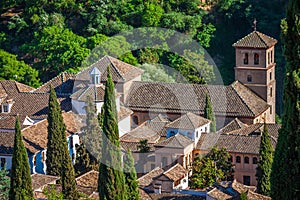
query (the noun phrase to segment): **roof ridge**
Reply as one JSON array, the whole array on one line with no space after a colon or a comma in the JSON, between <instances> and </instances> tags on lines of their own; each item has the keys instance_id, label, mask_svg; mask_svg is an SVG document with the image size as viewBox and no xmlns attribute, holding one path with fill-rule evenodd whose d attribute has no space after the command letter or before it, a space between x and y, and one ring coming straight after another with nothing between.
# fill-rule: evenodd
<instances>
[{"instance_id":1,"label":"roof ridge","mask_svg":"<svg viewBox=\"0 0 300 200\"><path fill-rule=\"evenodd\" d=\"M189 115L194 113L188 112L187 114L186 112L186 117L187 115L188 119L192 125L194 127L192 128L197 128L194 124Z\"/></svg>"},{"instance_id":2,"label":"roof ridge","mask_svg":"<svg viewBox=\"0 0 300 200\"><path fill-rule=\"evenodd\" d=\"M119 70L114 64L111 59L112 58L117 60L121 62L122 62L122 61L118 59L108 55L105 55L106 58L107 56L107 58L110 62L112 66L113 66L115 70L122 79L124 82L125 80L123 77L123 76ZM128 64L127 62L126 64Z\"/></svg>"},{"instance_id":3,"label":"roof ridge","mask_svg":"<svg viewBox=\"0 0 300 200\"><path fill-rule=\"evenodd\" d=\"M262 42L267 46L269 45L265 42L265 41L261 36L266 36L258 31L255 31L255 33ZM261 34L262 35L260 35L260 34Z\"/></svg>"},{"instance_id":4,"label":"roof ridge","mask_svg":"<svg viewBox=\"0 0 300 200\"><path fill-rule=\"evenodd\" d=\"M245 102L244 97L243 99L233 86L237 84L241 84L242 85L246 88L249 89L242 84L242 83L237 80L230 85L231 87L237 95L242 101L246 106L249 111L254 115L256 114L251 110L253 109L250 109L249 105Z\"/></svg>"}]
</instances>

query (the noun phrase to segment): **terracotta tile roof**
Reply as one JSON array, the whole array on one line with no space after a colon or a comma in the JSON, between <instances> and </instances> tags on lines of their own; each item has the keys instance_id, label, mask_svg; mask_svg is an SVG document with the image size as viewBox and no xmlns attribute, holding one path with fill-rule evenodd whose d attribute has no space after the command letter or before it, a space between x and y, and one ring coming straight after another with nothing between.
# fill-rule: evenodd
<instances>
[{"instance_id":1,"label":"terracotta tile roof","mask_svg":"<svg viewBox=\"0 0 300 200\"><path fill-rule=\"evenodd\" d=\"M277 40L264 34L257 31L253 31L253 32L244 37L233 44L233 47L237 47L254 48L268 48L275 45L277 42Z\"/></svg>"},{"instance_id":2,"label":"terracotta tile roof","mask_svg":"<svg viewBox=\"0 0 300 200\"><path fill-rule=\"evenodd\" d=\"M160 175L165 171L159 167L156 167L156 168L152 170L146 174L139 178L137 180L139 184L139 187L144 188L150 186L152 184L153 178L154 178Z\"/></svg>"},{"instance_id":3,"label":"terracotta tile roof","mask_svg":"<svg viewBox=\"0 0 300 200\"><path fill-rule=\"evenodd\" d=\"M37 152L47 148L47 144L48 140L47 141L48 133L48 129L47 131L48 124L47 119L44 119L44 120L26 128L22 130L22 133L25 146L27 149L29 154L33 154ZM77 132L76 123L74 119L74 115L71 111L67 113L62 113L66 127L66 136L68 136Z\"/></svg>"},{"instance_id":4,"label":"terracotta tile roof","mask_svg":"<svg viewBox=\"0 0 300 200\"><path fill-rule=\"evenodd\" d=\"M125 142L121 141L120 144L122 149L125 150L132 150L130 151L135 152L139 151L138 144L139 146L139 142ZM148 144L150 148L150 152L155 150L153 142L152 144L150 144L152 143Z\"/></svg>"},{"instance_id":5,"label":"terracotta tile roof","mask_svg":"<svg viewBox=\"0 0 300 200\"><path fill-rule=\"evenodd\" d=\"M62 94L69 95L72 93L75 79L76 77L76 75L71 73L65 72L64 72L53 78L35 90L33 90L33 92L40 93L48 93L50 89L50 86L53 87L58 95L64 95Z\"/></svg>"},{"instance_id":6,"label":"terracotta tile roof","mask_svg":"<svg viewBox=\"0 0 300 200\"><path fill-rule=\"evenodd\" d=\"M41 174L33 174L31 175L32 183L32 187L35 192L37 190L42 191L43 189L43 187L49 184L55 184L56 181L60 179L58 178L60 177L47 175Z\"/></svg>"},{"instance_id":7,"label":"terracotta tile roof","mask_svg":"<svg viewBox=\"0 0 300 200\"><path fill-rule=\"evenodd\" d=\"M214 85L181 84L177 83L149 82L134 82L131 87L125 105L134 111L147 111L158 112L181 113L191 112L197 114L203 115L205 106L205 97L207 92L210 96L215 114L223 116L241 116L254 117L266 110L268 107L267 103L238 81L228 86Z\"/></svg>"},{"instance_id":8,"label":"terracotta tile roof","mask_svg":"<svg viewBox=\"0 0 300 200\"><path fill-rule=\"evenodd\" d=\"M250 190L247 192L247 199L250 200L271 200L271 197L270 197L256 193Z\"/></svg>"},{"instance_id":9,"label":"terracotta tile roof","mask_svg":"<svg viewBox=\"0 0 300 200\"><path fill-rule=\"evenodd\" d=\"M199 140L196 146L196 149L208 151L217 144L218 138L219 140L220 134L218 133L201 133L200 139Z\"/></svg>"},{"instance_id":10,"label":"terracotta tile roof","mask_svg":"<svg viewBox=\"0 0 300 200\"><path fill-rule=\"evenodd\" d=\"M20 92L29 92L35 90L35 88L29 86L18 82L15 82L18 90Z\"/></svg>"},{"instance_id":11,"label":"terracotta tile roof","mask_svg":"<svg viewBox=\"0 0 300 200\"><path fill-rule=\"evenodd\" d=\"M248 126L242 122L237 118L235 118L235 119L228 123L228 124L218 131L218 133L228 133L232 131L246 127Z\"/></svg>"},{"instance_id":12,"label":"terracotta tile roof","mask_svg":"<svg viewBox=\"0 0 300 200\"><path fill-rule=\"evenodd\" d=\"M158 114L156 117L151 120L151 122L166 122L167 123L171 121L167 118L168 117L161 115L163 114Z\"/></svg>"},{"instance_id":13,"label":"terracotta tile roof","mask_svg":"<svg viewBox=\"0 0 300 200\"><path fill-rule=\"evenodd\" d=\"M112 78L114 82L125 82L131 80L135 78L143 73L143 70L121 61L115 58L106 55L96 62L87 68L78 73L76 77L76 81L81 82L81 80L90 80L89 76L90 78L89 72L96 66L101 73L101 82L106 82L107 76L107 68L109 65L112 74ZM87 81L82 81L85 82Z\"/></svg>"},{"instance_id":14,"label":"terracotta tile roof","mask_svg":"<svg viewBox=\"0 0 300 200\"><path fill-rule=\"evenodd\" d=\"M74 99L78 101L82 101L85 102L87 98L87 96L91 96L94 101L95 97L95 87L93 86L87 86L89 87L85 87L78 90L71 95L70 98ZM97 101L104 101L105 87L104 85L100 85L96 86Z\"/></svg>"},{"instance_id":15,"label":"terracotta tile roof","mask_svg":"<svg viewBox=\"0 0 300 200\"><path fill-rule=\"evenodd\" d=\"M149 193L149 194L152 199L153 200L205 200L206 198L204 197L192 195L184 194L179 194L165 193L157 194L153 193Z\"/></svg>"},{"instance_id":16,"label":"terracotta tile roof","mask_svg":"<svg viewBox=\"0 0 300 200\"><path fill-rule=\"evenodd\" d=\"M209 123L211 121L202 117L189 112L188 113L173 121L166 125L167 128L171 128L186 129L194 129L199 128L199 127Z\"/></svg>"},{"instance_id":17,"label":"terracotta tile roof","mask_svg":"<svg viewBox=\"0 0 300 200\"><path fill-rule=\"evenodd\" d=\"M157 143L157 142L160 138L160 136L153 130L148 126L147 127L147 123L143 123L145 124L139 126L132 130L128 133L124 134L120 139L120 141L125 142L134 142L138 143L139 141L147 139L148 141L148 143Z\"/></svg>"},{"instance_id":18,"label":"terracotta tile roof","mask_svg":"<svg viewBox=\"0 0 300 200\"><path fill-rule=\"evenodd\" d=\"M14 135L16 135L12 132L0 132L0 154L7 154L12 155L13 153L14 139Z\"/></svg>"},{"instance_id":19,"label":"terracotta tile roof","mask_svg":"<svg viewBox=\"0 0 300 200\"><path fill-rule=\"evenodd\" d=\"M207 196L208 196L214 199L221 200L227 200L232 199L232 196L227 194L216 188L212 189L211 191L207 192Z\"/></svg>"},{"instance_id":20,"label":"terracotta tile roof","mask_svg":"<svg viewBox=\"0 0 300 200\"><path fill-rule=\"evenodd\" d=\"M248 186L236 181L235 179L231 184L230 187L236 191L240 194L243 192L250 191L255 191L256 189L256 187L254 186Z\"/></svg>"},{"instance_id":21,"label":"terracotta tile roof","mask_svg":"<svg viewBox=\"0 0 300 200\"><path fill-rule=\"evenodd\" d=\"M216 145L220 148L222 147L226 148L228 152L242 153L246 153L259 154L259 150L261 137L261 133L263 129L263 124L255 124L233 131L232 131L227 134L209 134L203 133L197 145L197 149L203 150L207 151L215 145ZM278 131L281 126L277 124L267 124L271 141L273 148L275 148L277 141L278 135Z\"/></svg>"},{"instance_id":22,"label":"terracotta tile roof","mask_svg":"<svg viewBox=\"0 0 300 200\"><path fill-rule=\"evenodd\" d=\"M139 195L142 200L151 200L153 199L149 196L150 195L143 190L144 189L139 188L138 187L139 193Z\"/></svg>"},{"instance_id":23,"label":"terracotta tile roof","mask_svg":"<svg viewBox=\"0 0 300 200\"><path fill-rule=\"evenodd\" d=\"M118 113L118 121L120 121L129 116L133 113L133 111L123 106L120 106L120 111Z\"/></svg>"},{"instance_id":24,"label":"terracotta tile roof","mask_svg":"<svg viewBox=\"0 0 300 200\"><path fill-rule=\"evenodd\" d=\"M26 148L28 152L30 155L35 153L44 149L46 149L47 145L47 125L48 127L47 119L45 119L33 125L22 129L23 140ZM12 154L13 150L14 140L14 133L12 132L0 132L0 154ZM76 123L74 119L74 116L72 112L67 112L69 113L62 113L67 130L66 135L67 136L78 131L76 127Z\"/></svg>"},{"instance_id":25,"label":"terracotta tile roof","mask_svg":"<svg viewBox=\"0 0 300 200\"><path fill-rule=\"evenodd\" d=\"M179 133L175 135L154 145L154 146L159 148L160 147L175 148L179 148L183 149L187 147L188 145L193 144L193 140L189 139L191 138L186 137Z\"/></svg>"},{"instance_id":26,"label":"terracotta tile roof","mask_svg":"<svg viewBox=\"0 0 300 200\"><path fill-rule=\"evenodd\" d=\"M172 167L168 170L163 173L166 176L170 179L174 181L175 183L175 181L179 181L180 180L186 176L187 176L188 172L188 170L183 167L183 166L178 163Z\"/></svg>"},{"instance_id":27,"label":"terracotta tile roof","mask_svg":"<svg viewBox=\"0 0 300 200\"><path fill-rule=\"evenodd\" d=\"M76 181L77 185L84 187L87 187L94 188L94 191L97 191L98 185L98 178L99 172L92 170L76 178Z\"/></svg>"}]
</instances>

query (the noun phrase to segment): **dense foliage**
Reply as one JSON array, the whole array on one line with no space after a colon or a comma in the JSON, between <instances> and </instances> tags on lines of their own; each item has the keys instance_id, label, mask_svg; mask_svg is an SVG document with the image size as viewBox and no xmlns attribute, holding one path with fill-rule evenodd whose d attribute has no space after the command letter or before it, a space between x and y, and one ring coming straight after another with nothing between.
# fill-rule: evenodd
<instances>
[{"instance_id":1,"label":"dense foliage","mask_svg":"<svg viewBox=\"0 0 300 200\"><path fill-rule=\"evenodd\" d=\"M140 199L138 187L137 177L136 170L134 166L134 160L132 154L130 150L128 150L125 154L124 163L124 167L125 181L127 188L128 199L137 200L139 200Z\"/></svg>"},{"instance_id":2,"label":"dense foliage","mask_svg":"<svg viewBox=\"0 0 300 200\"><path fill-rule=\"evenodd\" d=\"M108 74L106 83L104 99L104 105L103 134L103 142L101 160L99 169L98 188L100 199L114 200L121 199L128 199L127 189L125 183L125 178L122 167L122 162L120 146L118 124L117 112L115 96L115 92L114 85L109 66L107 69L107 74Z\"/></svg>"},{"instance_id":3,"label":"dense foliage","mask_svg":"<svg viewBox=\"0 0 300 200\"><path fill-rule=\"evenodd\" d=\"M264 195L269 196L270 196L271 185L270 180L271 171L273 159L273 149L271 143L271 139L268 132L268 128L266 124L265 122L263 132L261 138L259 156L259 160L256 173L257 181L257 192Z\"/></svg>"},{"instance_id":4,"label":"dense foliage","mask_svg":"<svg viewBox=\"0 0 300 200\"><path fill-rule=\"evenodd\" d=\"M60 106L57 99L56 94L53 88L51 86L50 91L50 93L48 107L48 141L47 145L46 158L47 174L57 176L61 176L62 172L62 158L64 157L63 146L63 139L66 139L65 138L65 131L66 129L61 112ZM64 138L63 137L64 134Z\"/></svg>"},{"instance_id":5,"label":"dense foliage","mask_svg":"<svg viewBox=\"0 0 300 200\"><path fill-rule=\"evenodd\" d=\"M229 160L230 156L226 149L224 148L218 149L218 147L213 147L209 153L204 157L202 158L198 156L195 159L192 166L192 175L190 178L190 187L194 189L201 189L210 186L214 183L218 181L227 180L232 180L234 171L233 166Z\"/></svg>"},{"instance_id":6,"label":"dense foliage","mask_svg":"<svg viewBox=\"0 0 300 200\"><path fill-rule=\"evenodd\" d=\"M12 159L11 176L10 186L9 197L10 200L22 200L27 198L28 199L33 199L32 183L29 164L27 151L23 142L23 138L21 132L21 127L20 122L18 117L16 117L15 129L15 133L14 146Z\"/></svg>"},{"instance_id":7,"label":"dense foliage","mask_svg":"<svg viewBox=\"0 0 300 200\"><path fill-rule=\"evenodd\" d=\"M10 178L8 176L9 171L7 169L6 171L6 166L3 167L5 168L0 169L0 200L7 200L9 198L10 182Z\"/></svg>"},{"instance_id":8,"label":"dense foliage","mask_svg":"<svg viewBox=\"0 0 300 200\"><path fill-rule=\"evenodd\" d=\"M15 55L9 53L1 49L0 50L0 79L9 80L14 80L25 84L30 86L35 87L39 86L40 84L38 76L38 71L35 69L29 66L22 61L18 61Z\"/></svg>"},{"instance_id":9,"label":"dense foliage","mask_svg":"<svg viewBox=\"0 0 300 200\"><path fill-rule=\"evenodd\" d=\"M284 44L284 53L287 63L286 68L284 90L284 96L283 100L284 104L284 112L282 120L282 127L279 132L279 136L275 151L271 175L271 195L272 199L299 199L300 193L300 114L300 86L300 56L299 52L300 46L300 37L299 33L300 27L300 4L299 0L290 0L288 7L286 20L282 22L282 36Z\"/></svg>"}]
</instances>

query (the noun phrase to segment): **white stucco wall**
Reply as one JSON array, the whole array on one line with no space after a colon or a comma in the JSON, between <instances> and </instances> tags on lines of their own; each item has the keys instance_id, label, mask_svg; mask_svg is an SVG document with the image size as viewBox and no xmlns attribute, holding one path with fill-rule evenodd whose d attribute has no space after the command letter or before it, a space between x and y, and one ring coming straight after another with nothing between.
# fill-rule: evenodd
<instances>
[{"instance_id":1,"label":"white stucco wall","mask_svg":"<svg viewBox=\"0 0 300 200\"><path fill-rule=\"evenodd\" d=\"M126 133L130 132L131 124L131 120L130 116L127 116L127 117L118 122L119 132L119 137L123 136Z\"/></svg>"}]
</instances>

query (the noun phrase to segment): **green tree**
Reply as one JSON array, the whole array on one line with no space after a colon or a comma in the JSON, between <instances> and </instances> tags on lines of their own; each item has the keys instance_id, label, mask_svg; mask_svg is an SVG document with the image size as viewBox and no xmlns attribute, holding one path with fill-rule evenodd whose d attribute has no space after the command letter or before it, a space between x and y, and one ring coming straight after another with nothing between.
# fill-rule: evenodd
<instances>
[{"instance_id":1,"label":"green tree","mask_svg":"<svg viewBox=\"0 0 300 200\"><path fill-rule=\"evenodd\" d=\"M144 8L142 16L142 25L146 27L157 26L159 25L159 23L164 11L159 5L157 2L153 1L148 1L144 3Z\"/></svg>"},{"instance_id":2,"label":"green tree","mask_svg":"<svg viewBox=\"0 0 300 200\"><path fill-rule=\"evenodd\" d=\"M107 80L105 89L104 106L103 132L105 137L103 137L102 157L99 169L98 188L100 199L113 199L117 200L122 199L127 199L127 195L125 183L125 179L124 174L122 169L120 143L119 138L118 123L114 85L109 66L107 69Z\"/></svg>"},{"instance_id":3,"label":"green tree","mask_svg":"<svg viewBox=\"0 0 300 200\"><path fill-rule=\"evenodd\" d=\"M275 151L271 175L271 195L272 199L299 199L300 193L300 114L300 86L300 56L299 52L300 46L300 34L299 36L300 23L299 19L300 15L300 7L299 0L290 0L288 4L286 21L282 22L282 37L284 44L284 54L286 58L286 69L284 89L284 96L283 100L284 106L284 113L282 119L282 127L279 132L279 136Z\"/></svg>"},{"instance_id":4,"label":"green tree","mask_svg":"<svg viewBox=\"0 0 300 200\"><path fill-rule=\"evenodd\" d=\"M1 49L0 50L0 79L10 80L14 80L25 84L34 87L40 86L40 82L38 76L38 71L26 64L22 61L18 61L15 55L9 53Z\"/></svg>"},{"instance_id":5,"label":"green tree","mask_svg":"<svg viewBox=\"0 0 300 200\"><path fill-rule=\"evenodd\" d=\"M220 169L223 173L223 178L219 177L222 180L232 181L233 179L234 173L234 169L232 164L230 160L229 162L230 156L230 155L228 151L224 148L220 148L220 149L216 146L214 146L206 156L210 159L214 161L217 168L218 169Z\"/></svg>"},{"instance_id":6,"label":"green tree","mask_svg":"<svg viewBox=\"0 0 300 200\"><path fill-rule=\"evenodd\" d=\"M157 82L176 82L174 78L168 74L167 73L164 68L158 65L150 64L144 63L146 64L144 64L140 66L139 67L144 70L143 74L142 75L142 81Z\"/></svg>"},{"instance_id":7,"label":"green tree","mask_svg":"<svg viewBox=\"0 0 300 200\"><path fill-rule=\"evenodd\" d=\"M130 150L128 150L125 155L124 161L124 165L125 181L127 187L128 199L132 199L139 200L140 198L139 194L138 185L137 179L136 170L134 166L134 160L132 154Z\"/></svg>"},{"instance_id":8,"label":"green tree","mask_svg":"<svg viewBox=\"0 0 300 200\"><path fill-rule=\"evenodd\" d=\"M21 200L26 198L27 197L29 199L33 199L32 183L31 179L30 170L27 151L23 142L23 138L21 132L21 128L19 120L18 116L17 118L16 116L15 131L14 147L12 159L11 178L9 195L9 199L12 200Z\"/></svg>"},{"instance_id":9,"label":"green tree","mask_svg":"<svg viewBox=\"0 0 300 200\"><path fill-rule=\"evenodd\" d=\"M10 182L10 178L8 176L9 171L6 170L6 166L5 166L1 169L0 170L0 200L7 200L9 198Z\"/></svg>"},{"instance_id":10,"label":"green tree","mask_svg":"<svg viewBox=\"0 0 300 200\"><path fill-rule=\"evenodd\" d=\"M211 120L210 128L210 132L216 132L216 121L213 109L212 107L210 98L208 94L206 92L206 101L204 111L204 118Z\"/></svg>"},{"instance_id":11,"label":"green tree","mask_svg":"<svg viewBox=\"0 0 300 200\"><path fill-rule=\"evenodd\" d=\"M215 161L211 160L209 157L199 158L201 157L196 157L193 163L192 170L192 175L190 178L190 187L193 189L201 189L210 186L214 183L219 179L223 179L224 174L223 173L221 169L217 169Z\"/></svg>"},{"instance_id":12,"label":"green tree","mask_svg":"<svg viewBox=\"0 0 300 200\"><path fill-rule=\"evenodd\" d=\"M53 88L51 86L50 91L50 93L48 107L48 139L46 157L47 174L57 176L61 176L62 168L62 163L61 161L63 157L63 140L62 135L65 135L65 131L66 129L61 112L60 106L57 99L56 94Z\"/></svg>"},{"instance_id":13,"label":"green tree","mask_svg":"<svg viewBox=\"0 0 300 200\"><path fill-rule=\"evenodd\" d=\"M89 54L89 49L85 48L86 43L86 39L84 37L74 34L71 30L67 29L60 28L56 26L49 26L51 27L46 27L40 32L36 32L34 38L32 42L23 46L23 52L30 53L36 61L33 66L42 74L43 74L42 81L46 81L64 71L68 70L74 72L78 71L81 63Z\"/></svg>"},{"instance_id":14,"label":"green tree","mask_svg":"<svg viewBox=\"0 0 300 200\"><path fill-rule=\"evenodd\" d=\"M138 148L140 153L148 153L150 151L150 147L148 143L148 140L146 139L142 140L141 141L140 139L139 144L137 147Z\"/></svg>"},{"instance_id":15,"label":"green tree","mask_svg":"<svg viewBox=\"0 0 300 200\"><path fill-rule=\"evenodd\" d=\"M257 189L258 193L268 196L270 196L270 188L271 190L270 179L271 171L273 159L273 149L271 144L271 140L268 132L268 128L265 122L263 132L261 138L259 156L259 160L256 173L257 179Z\"/></svg>"},{"instance_id":16,"label":"green tree","mask_svg":"<svg viewBox=\"0 0 300 200\"><path fill-rule=\"evenodd\" d=\"M83 143L79 144L81 145L76 144L75 149L76 147L76 159L74 167L76 175L80 175L89 171L92 169L91 165L90 155L86 148L85 144Z\"/></svg>"},{"instance_id":17,"label":"green tree","mask_svg":"<svg viewBox=\"0 0 300 200\"><path fill-rule=\"evenodd\" d=\"M61 134L62 140L62 150L63 156L61 160L62 166L61 179L62 189L62 193L65 199L71 199L75 200L79 199L79 194L77 190L76 185L75 174L73 165L71 159L70 154L68 149L68 145L65 133L64 132Z\"/></svg>"},{"instance_id":18,"label":"green tree","mask_svg":"<svg viewBox=\"0 0 300 200\"><path fill-rule=\"evenodd\" d=\"M85 109L86 113L86 126L84 127L83 128L82 143L86 146L88 151L94 159L92 160L100 161L101 159L102 139L103 133L97 118L96 109L93 99L91 96L87 96Z\"/></svg>"}]
</instances>

